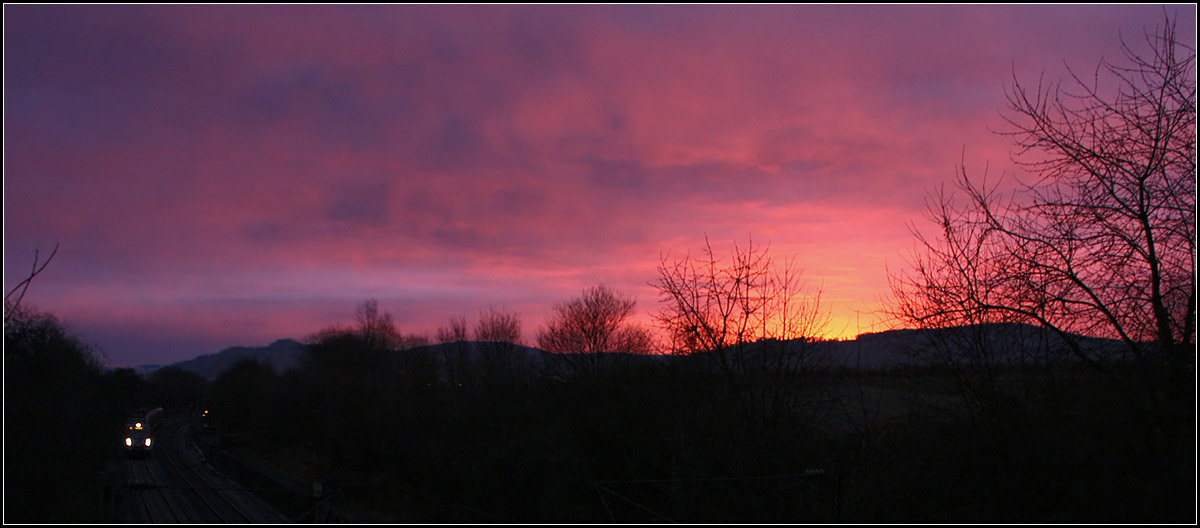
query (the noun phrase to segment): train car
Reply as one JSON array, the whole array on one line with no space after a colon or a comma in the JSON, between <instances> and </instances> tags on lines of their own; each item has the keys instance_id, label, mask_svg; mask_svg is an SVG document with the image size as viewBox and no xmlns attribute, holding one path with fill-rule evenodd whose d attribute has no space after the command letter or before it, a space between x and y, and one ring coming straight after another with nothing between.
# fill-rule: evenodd
<instances>
[{"instance_id":1,"label":"train car","mask_svg":"<svg viewBox=\"0 0 1200 528\"><path fill-rule=\"evenodd\" d=\"M135 415L131 417L127 425L126 436L123 441L127 453L133 456L145 454L154 448L155 434L162 420L163 410L160 406Z\"/></svg>"}]
</instances>

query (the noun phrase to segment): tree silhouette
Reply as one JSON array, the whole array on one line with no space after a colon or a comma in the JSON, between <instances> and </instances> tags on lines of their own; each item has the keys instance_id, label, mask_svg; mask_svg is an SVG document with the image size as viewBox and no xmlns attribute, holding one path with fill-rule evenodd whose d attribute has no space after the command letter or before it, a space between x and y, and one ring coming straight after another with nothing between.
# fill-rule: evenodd
<instances>
[{"instance_id":1,"label":"tree silhouette","mask_svg":"<svg viewBox=\"0 0 1200 528\"><path fill-rule=\"evenodd\" d=\"M585 289L579 297L566 302L557 304L545 327L538 331L537 340L539 348L560 354L561 363L577 373L598 370L607 361L603 353L617 352L637 354L648 354L653 352L654 340L649 330L627 320L633 315L636 305L634 298L621 295L609 286L600 285Z\"/></svg>"},{"instance_id":2,"label":"tree silhouette","mask_svg":"<svg viewBox=\"0 0 1200 528\"><path fill-rule=\"evenodd\" d=\"M466 321L465 317L459 316L451 319L448 327L439 327L437 331L437 343L451 343L466 340L468 335Z\"/></svg>"},{"instance_id":3,"label":"tree silhouette","mask_svg":"<svg viewBox=\"0 0 1200 528\"><path fill-rule=\"evenodd\" d=\"M1018 146L1014 160L1033 175L1015 193L1003 194L998 183L971 177L961 168L956 187L967 196L963 205L942 188L927 203L928 216L940 229L936 237L913 230L919 243L910 271L891 276L900 320L925 327L942 327L970 323L1012 321L1042 325L1064 338L1075 357L1118 379L1112 368L1117 359L1132 359L1147 372L1170 372L1178 389L1190 384L1188 372L1194 363L1195 321L1196 130L1195 51L1176 38L1174 21L1169 18L1154 33L1146 33L1147 51L1139 52L1122 40L1126 65L1100 61L1093 75L1085 78L1072 71L1069 84L1039 82L1034 90L1014 78L1008 96L1010 135ZM1123 358L1102 354L1083 346L1075 334L1116 338L1125 344Z\"/></svg>"},{"instance_id":4,"label":"tree silhouette","mask_svg":"<svg viewBox=\"0 0 1200 528\"><path fill-rule=\"evenodd\" d=\"M521 344L521 323L519 314L490 307L488 311L481 311L479 321L474 331L474 338L478 341L517 344Z\"/></svg>"},{"instance_id":5,"label":"tree silhouette","mask_svg":"<svg viewBox=\"0 0 1200 528\"><path fill-rule=\"evenodd\" d=\"M226 433L233 432L249 436L261 436L270 434L277 425L269 417L271 405L278 399L277 393L281 384L280 378L269 364L255 357L246 357L240 359L223 372L212 383L209 398L216 415L221 417L220 421Z\"/></svg>"},{"instance_id":6,"label":"tree silhouette","mask_svg":"<svg viewBox=\"0 0 1200 528\"><path fill-rule=\"evenodd\" d=\"M800 281L800 272L793 258L777 265L768 247L756 247L752 240L743 248L735 243L728 263L722 262L706 237L702 258L693 258L689 255L673 261L664 256L658 269L659 279L654 285L658 290L663 307L655 317L671 336L673 351L684 354L721 351L768 339L814 338L822 332L827 320L820 307L820 292L805 292Z\"/></svg>"},{"instance_id":7,"label":"tree silhouette","mask_svg":"<svg viewBox=\"0 0 1200 528\"><path fill-rule=\"evenodd\" d=\"M393 350L400 346L402 339L393 321L391 314L386 312L380 312L377 299L368 299L360 304L356 309L355 316L358 331L369 348L381 350Z\"/></svg>"},{"instance_id":8,"label":"tree silhouette","mask_svg":"<svg viewBox=\"0 0 1200 528\"><path fill-rule=\"evenodd\" d=\"M14 303L6 313L4 343L5 521L23 523L70 523L96 521L99 478L106 455L118 445L116 440L125 409L120 398L106 398L101 380L102 359L99 349L70 330L49 313L42 313Z\"/></svg>"},{"instance_id":9,"label":"tree silhouette","mask_svg":"<svg viewBox=\"0 0 1200 528\"><path fill-rule=\"evenodd\" d=\"M672 350L677 354L696 355L708 366L710 385L724 396L731 396L740 408L739 412L755 426L774 425L802 410L806 402L802 389L805 374L823 367L823 356L813 342L822 332L829 319L820 307L820 292L805 292L794 258L777 265L768 247L755 246L752 240L743 247L735 243L728 262L721 261L707 237L702 257L671 260L662 256L656 285L663 306L656 317L671 339Z\"/></svg>"},{"instance_id":10,"label":"tree silhouette","mask_svg":"<svg viewBox=\"0 0 1200 528\"><path fill-rule=\"evenodd\" d=\"M508 386L524 378L529 370L528 359L519 353L522 337L520 314L492 307L485 311L481 311L479 320L472 335L481 349L478 368L474 369L488 386Z\"/></svg>"},{"instance_id":11,"label":"tree silhouette","mask_svg":"<svg viewBox=\"0 0 1200 528\"><path fill-rule=\"evenodd\" d=\"M448 386L453 388L460 387L469 381L471 359L470 354L470 345L467 341L468 337L466 318L462 316L457 316L450 319L448 327L439 327L436 332L437 342L442 345L440 361L441 380Z\"/></svg>"}]
</instances>

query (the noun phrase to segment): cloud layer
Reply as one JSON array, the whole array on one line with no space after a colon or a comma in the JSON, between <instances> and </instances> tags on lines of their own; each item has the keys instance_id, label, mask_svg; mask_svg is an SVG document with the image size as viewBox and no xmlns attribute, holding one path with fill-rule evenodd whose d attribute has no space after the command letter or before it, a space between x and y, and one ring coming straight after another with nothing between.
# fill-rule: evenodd
<instances>
[{"instance_id":1,"label":"cloud layer","mask_svg":"<svg viewBox=\"0 0 1200 528\"><path fill-rule=\"evenodd\" d=\"M869 330L887 288L887 268L901 266L928 190L949 179L960 162L973 171L1012 172L1007 140L988 130L1002 128L1003 87L1013 79L1060 78L1068 64L1088 72L1100 58L1120 58L1119 35L1134 44L1164 18L1160 6L620 6L25 6L5 6L5 287L10 288L27 272L35 250L61 245L60 253L26 298L101 344L111 364L167 363L228 346L264 344L351 320L356 303L376 297L406 332L431 332L450 318L495 306L520 312L529 338L554 304L602 281L636 296L644 318L658 307L651 283L661 255L696 251L707 236L719 245L751 237L795 256L833 314L835 336ZM1180 31L1194 41L1194 6L1168 6L1179 15Z\"/></svg>"}]
</instances>

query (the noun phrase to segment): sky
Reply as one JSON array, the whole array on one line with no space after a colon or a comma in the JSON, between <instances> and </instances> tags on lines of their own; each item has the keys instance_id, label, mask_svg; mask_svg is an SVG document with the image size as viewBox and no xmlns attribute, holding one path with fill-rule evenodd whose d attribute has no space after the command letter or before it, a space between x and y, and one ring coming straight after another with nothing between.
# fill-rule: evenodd
<instances>
[{"instance_id":1,"label":"sky","mask_svg":"<svg viewBox=\"0 0 1200 528\"><path fill-rule=\"evenodd\" d=\"M232 346L260 346L353 322L356 305L374 298L403 332L428 335L462 315L472 327L483 309L519 312L528 345L553 309L591 286L604 283L638 300L636 320L649 325L661 305L653 284L661 260L698 254L707 238L721 255L751 240L779 258L793 256L830 319L825 336L839 338L887 328L888 276L903 270L916 245L912 229L931 230L923 214L928 193L952 182L958 167L991 177L1021 176L1004 130L1005 88L1016 79L1033 86L1122 57L1121 38L1140 50L1144 34L1163 22L1163 5L502 6L4 5L4 285L7 294L57 245L57 256L33 282L22 303L52 314L101 351L109 367L172 363ZM1195 5L1167 5L1185 41L1195 43Z\"/></svg>"}]
</instances>

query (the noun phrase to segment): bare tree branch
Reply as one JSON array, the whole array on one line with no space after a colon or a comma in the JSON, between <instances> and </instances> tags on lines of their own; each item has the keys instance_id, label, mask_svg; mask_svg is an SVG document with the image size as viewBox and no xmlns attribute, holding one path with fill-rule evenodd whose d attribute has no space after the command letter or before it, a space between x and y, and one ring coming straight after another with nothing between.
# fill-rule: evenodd
<instances>
[{"instance_id":1,"label":"bare tree branch","mask_svg":"<svg viewBox=\"0 0 1200 528\"><path fill-rule=\"evenodd\" d=\"M5 299L5 310L4 321L6 325L12 316L18 309L33 279L44 270L57 253L59 246L57 243L51 253L43 263L39 266L38 252L35 249L35 256L30 274L7 293ZM19 294L15 300L11 298L19 291Z\"/></svg>"},{"instance_id":2,"label":"bare tree branch","mask_svg":"<svg viewBox=\"0 0 1200 528\"><path fill-rule=\"evenodd\" d=\"M1146 37L1150 52L1138 52L1122 40L1126 65L1101 61L1088 79L1071 70L1068 84L1039 80L1035 89L1020 83L1015 74L1007 92L1009 135L1017 146L1013 159L1034 177L1011 196L1003 196L984 178L972 179L962 167L955 186L966 198L960 202L942 188L926 202L928 217L941 229L938 237L927 236L913 229L919 245L908 272L891 277L899 319L928 328L1005 321L1039 324L1063 337L1076 357L1108 373L1115 357L1079 346L1077 335L1116 338L1125 344L1127 356L1147 365L1160 364L1179 376L1194 363L1195 320L1196 130L1195 52L1175 38L1175 22L1170 19Z\"/></svg>"},{"instance_id":3,"label":"bare tree branch","mask_svg":"<svg viewBox=\"0 0 1200 528\"><path fill-rule=\"evenodd\" d=\"M751 239L744 247L735 243L727 261L719 258L707 237L701 257L695 258L689 254L677 261L662 255L656 284L663 307L655 317L667 333L672 353L695 356L710 366L711 377L702 377L713 390L732 398L746 418L763 424L778 423L786 416L793 416L808 403L802 390L806 375L822 367L822 357L813 343L823 332L830 318L820 307L820 291L808 292L800 280L800 271L791 257L778 265L766 247L756 246Z\"/></svg>"}]
</instances>

